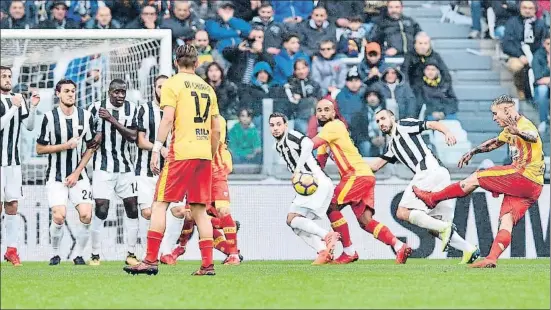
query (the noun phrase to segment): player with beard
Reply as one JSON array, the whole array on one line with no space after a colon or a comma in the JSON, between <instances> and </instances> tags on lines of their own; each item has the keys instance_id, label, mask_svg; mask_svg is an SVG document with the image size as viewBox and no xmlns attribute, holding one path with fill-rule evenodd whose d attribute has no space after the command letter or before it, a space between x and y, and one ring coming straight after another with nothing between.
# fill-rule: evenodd
<instances>
[{"instance_id":1,"label":"player with beard","mask_svg":"<svg viewBox=\"0 0 551 310\"><path fill-rule=\"evenodd\" d=\"M358 260L358 253L353 249L347 222L340 211L345 207L350 205L362 229L371 234L377 239L390 246L396 254L396 263L404 264L412 251L410 247L398 240L387 226L373 219L375 212L374 196L375 178L373 172L363 159L354 145L345 124L336 117L335 106L333 102L328 99L322 99L317 103L316 114L321 130L317 136L312 139L314 143L313 149L318 149L318 160L323 168L330 156L337 166L341 177L340 182L335 189L328 213L332 228L341 235L341 239L343 246L343 254L333 262L337 264L347 264Z\"/></svg>"}]
</instances>

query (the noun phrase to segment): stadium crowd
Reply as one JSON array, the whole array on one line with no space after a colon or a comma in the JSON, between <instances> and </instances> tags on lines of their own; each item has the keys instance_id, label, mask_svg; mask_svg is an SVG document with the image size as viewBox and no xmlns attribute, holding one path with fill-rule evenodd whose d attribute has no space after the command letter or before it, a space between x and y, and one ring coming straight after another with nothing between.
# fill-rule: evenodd
<instances>
[{"instance_id":1,"label":"stadium crowd","mask_svg":"<svg viewBox=\"0 0 551 310\"><path fill-rule=\"evenodd\" d=\"M402 1L337 1L331 0L309 1L270 1L248 0L222 1L143 1L136 0L102 1L19 1L0 1L1 29L42 29L172 29L174 49L185 42L193 42L200 53L200 66L197 71L215 90L218 96L221 114L229 120L235 120L236 124L229 132L231 150L237 163L259 163L261 158L262 102L264 98L274 98L274 110L285 114L293 121L295 129L311 136L317 134L318 126L313 116L315 103L323 97L331 97L348 126L354 141L363 156L380 156L385 139L375 123L374 115L379 109L389 108L400 117L419 117L423 106L425 120L455 119L459 108L450 71L440 55L431 46L431 39L414 19L403 14ZM549 123L550 48L549 31L549 1L517 1L513 0L485 1L472 0L470 4L472 21L471 39L488 36L501 42L503 53L508 56L507 67L513 73L519 99L531 98L540 111L540 130L544 132ZM482 16L488 16L488 32L484 34L480 21ZM535 78L531 86L529 77L531 69ZM465 1L449 1L453 6ZM354 65L350 65L350 59L358 59Z\"/></svg>"}]
</instances>

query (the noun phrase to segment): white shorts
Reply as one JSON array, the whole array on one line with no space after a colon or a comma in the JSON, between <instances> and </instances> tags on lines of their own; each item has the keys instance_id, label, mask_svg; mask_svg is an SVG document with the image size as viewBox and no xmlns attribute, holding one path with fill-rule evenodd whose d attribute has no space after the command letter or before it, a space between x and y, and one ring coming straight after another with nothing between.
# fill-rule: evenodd
<instances>
[{"instance_id":1,"label":"white shorts","mask_svg":"<svg viewBox=\"0 0 551 310\"><path fill-rule=\"evenodd\" d=\"M19 201L23 196L22 181L22 177L21 166L7 166L3 167L0 167L0 178L1 176L0 185L0 202L6 202Z\"/></svg>"},{"instance_id":2,"label":"white shorts","mask_svg":"<svg viewBox=\"0 0 551 310\"><path fill-rule=\"evenodd\" d=\"M58 206L67 206L69 201L75 207L80 204L93 204L92 195L92 189L89 180L84 179L78 181L74 187L70 188L66 186L61 182L53 181L47 182L46 187L47 192L48 196L49 207Z\"/></svg>"},{"instance_id":3,"label":"white shorts","mask_svg":"<svg viewBox=\"0 0 551 310\"><path fill-rule=\"evenodd\" d=\"M432 217L448 222L452 222L454 215L454 204L452 200L446 200L441 202L432 210L427 207L424 202L417 198L413 191L412 187L415 186L423 190L432 192L441 190L451 184L451 178L449 172L446 168L439 166L435 168L417 172L407 187L399 204L400 207L404 207L408 209L414 209L423 211Z\"/></svg>"},{"instance_id":4,"label":"white shorts","mask_svg":"<svg viewBox=\"0 0 551 310\"><path fill-rule=\"evenodd\" d=\"M334 190L334 186L330 178L326 177L320 177L318 180L318 188L315 193L309 196L296 195L289 209L289 213L296 213L311 219L319 219L325 216L333 195Z\"/></svg>"},{"instance_id":5,"label":"white shorts","mask_svg":"<svg viewBox=\"0 0 551 310\"><path fill-rule=\"evenodd\" d=\"M117 198L124 199L137 196L138 194L137 184L136 184L134 172L122 173L112 173L99 170L94 170L93 175L92 186L94 199L101 199L112 200Z\"/></svg>"},{"instance_id":6,"label":"white shorts","mask_svg":"<svg viewBox=\"0 0 551 310\"><path fill-rule=\"evenodd\" d=\"M137 183L138 193L138 203L141 210L151 207L152 203L153 203L158 176L151 177L145 176L136 176L135 178ZM185 205L185 201L182 202L172 203L168 206L171 208Z\"/></svg>"}]
</instances>

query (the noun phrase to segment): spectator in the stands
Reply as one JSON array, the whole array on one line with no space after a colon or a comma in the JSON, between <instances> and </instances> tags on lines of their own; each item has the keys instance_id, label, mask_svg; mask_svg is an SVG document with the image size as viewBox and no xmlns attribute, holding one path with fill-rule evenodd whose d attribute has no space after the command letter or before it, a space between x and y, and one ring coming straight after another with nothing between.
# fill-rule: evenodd
<instances>
[{"instance_id":1,"label":"spectator in the stands","mask_svg":"<svg viewBox=\"0 0 551 310\"><path fill-rule=\"evenodd\" d=\"M470 6L472 23L471 30L468 36L469 38L474 39L479 38L484 34L481 34L482 28L481 20L482 16L483 6L483 0L471 0L470 2Z\"/></svg>"},{"instance_id":2,"label":"spectator in the stands","mask_svg":"<svg viewBox=\"0 0 551 310\"><path fill-rule=\"evenodd\" d=\"M370 30L372 26L375 21L386 12L387 2L386 0L365 0L365 6L363 10L364 16L364 21L366 24L371 25Z\"/></svg>"},{"instance_id":3,"label":"spectator in the stands","mask_svg":"<svg viewBox=\"0 0 551 310\"><path fill-rule=\"evenodd\" d=\"M235 16L249 22L253 19L253 17L257 16L258 11L263 1L257 0L234 0L232 1L235 6Z\"/></svg>"},{"instance_id":4,"label":"spectator in the stands","mask_svg":"<svg viewBox=\"0 0 551 310\"><path fill-rule=\"evenodd\" d=\"M382 71L385 65L385 62L382 55L381 46L376 42L369 42L366 46L364 51L365 55L362 61L359 66L358 70L361 79L363 83L369 86L378 81L379 81L382 74Z\"/></svg>"},{"instance_id":5,"label":"spectator in the stands","mask_svg":"<svg viewBox=\"0 0 551 310\"><path fill-rule=\"evenodd\" d=\"M320 0L317 5L326 7L329 17L329 21L335 25L340 28L347 28L350 21L349 17L357 15L362 13L364 9L364 0L351 0L347 1L337 0Z\"/></svg>"},{"instance_id":6,"label":"spectator in the stands","mask_svg":"<svg viewBox=\"0 0 551 310\"><path fill-rule=\"evenodd\" d=\"M540 124L538 128L540 132L544 132L549 123L550 103L550 82L551 84L550 75L550 38L548 34L543 44L543 48L538 49L534 55L532 63L535 80L534 95L534 100L539 110Z\"/></svg>"},{"instance_id":7,"label":"spectator in the stands","mask_svg":"<svg viewBox=\"0 0 551 310\"><path fill-rule=\"evenodd\" d=\"M217 18L207 20L205 24L207 31L211 39L217 42L215 47L218 51L222 51L227 47L233 47L238 45L243 40L240 38L247 38L251 30L251 26L244 20L236 17L234 17L235 7L233 3L229 1L224 1L217 7Z\"/></svg>"},{"instance_id":8,"label":"spectator in the stands","mask_svg":"<svg viewBox=\"0 0 551 310\"><path fill-rule=\"evenodd\" d=\"M296 130L305 134L307 129L308 122L310 118L314 113L315 106L318 100L322 98L322 93L320 85L311 78L309 64L305 59L297 59L294 64L294 73L288 80L288 81L284 86L287 97L293 108L292 114L289 113L290 118L294 120Z\"/></svg>"},{"instance_id":9,"label":"spectator in the stands","mask_svg":"<svg viewBox=\"0 0 551 310\"><path fill-rule=\"evenodd\" d=\"M94 20L89 20L86 25L86 28L91 29L118 29L121 27L120 23L116 20L112 19L111 11L109 7L106 6L98 8L97 13Z\"/></svg>"},{"instance_id":10,"label":"spectator in the stands","mask_svg":"<svg viewBox=\"0 0 551 310\"><path fill-rule=\"evenodd\" d=\"M427 63L424 70L423 83L421 87L421 91L417 98L419 106L426 105L425 116L426 121L427 120L457 119L456 114L458 110L458 101L453 90L451 83L443 80L440 73L437 62L432 61Z\"/></svg>"},{"instance_id":11,"label":"spectator in the stands","mask_svg":"<svg viewBox=\"0 0 551 310\"><path fill-rule=\"evenodd\" d=\"M362 22L363 18L359 16L353 16L348 18L348 25L346 30L342 34L339 41L338 48L338 53L344 54L348 57L357 57L361 51L362 45L365 40L367 34L366 29L362 26Z\"/></svg>"},{"instance_id":12,"label":"spectator in the stands","mask_svg":"<svg viewBox=\"0 0 551 310\"><path fill-rule=\"evenodd\" d=\"M402 72L394 65L390 64L385 67L382 73L381 82L374 84L381 89L380 90L386 101L386 108L392 110L395 114L397 118L406 118L410 117L417 118L419 117L420 109L416 102L416 98L412 89L403 76ZM422 80L422 76L419 78Z\"/></svg>"},{"instance_id":13,"label":"spectator in the stands","mask_svg":"<svg viewBox=\"0 0 551 310\"><path fill-rule=\"evenodd\" d=\"M51 7L51 19L46 20L39 23L38 28L43 29L76 29L80 28L79 24L72 20L66 18L68 7L65 1L55 1Z\"/></svg>"},{"instance_id":14,"label":"spectator in the stands","mask_svg":"<svg viewBox=\"0 0 551 310\"><path fill-rule=\"evenodd\" d=\"M291 33L287 34L283 41L283 48L278 55L275 56L274 81L282 86L293 73L293 68L294 64L297 59L306 59L309 63L310 59L301 49L301 42L298 34Z\"/></svg>"},{"instance_id":15,"label":"spectator in the stands","mask_svg":"<svg viewBox=\"0 0 551 310\"><path fill-rule=\"evenodd\" d=\"M142 9L137 1L127 0L104 0L105 4L110 8L114 19L120 22L122 27L126 27L127 24L139 18Z\"/></svg>"},{"instance_id":16,"label":"spectator in the stands","mask_svg":"<svg viewBox=\"0 0 551 310\"><path fill-rule=\"evenodd\" d=\"M264 33L261 28L251 30L248 37L248 38L240 43L238 46L225 48L222 54L227 61L231 63L227 76L229 80L237 84L249 84L251 80L252 75L255 64L262 61L268 62L272 67L274 64L273 56L267 53L264 47Z\"/></svg>"},{"instance_id":17,"label":"spectator in the stands","mask_svg":"<svg viewBox=\"0 0 551 310\"><path fill-rule=\"evenodd\" d=\"M405 79L409 82L413 89L414 89L422 83L422 78L424 74L424 69L426 62L433 61L437 63L443 80L447 82L451 82L451 76L449 70L441 56L437 52L432 49L431 39L426 32L419 32L415 38L414 50L410 51L405 55L403 64L400 67Z\"/></svg>"},{"instance_id":18,"label":"spectator in the stands","mask_svg":"<svg viewBox=\"0 0 551 310\"><path fill-rule=\"evenodd\" d=\"M518 16L519 12L518 0L494 0L490 3L496 17L493 33L493 36L497 39L503 38L505 31L505 26L507 22L511 17ZM489 35L492 35L491 31Z\"/></svg>"},{"instance_id":19,"label":"spectator in the stands","mask_svg":"<svg viewBox=\"0 0 551 310\"><path fill-rule=\"evenodd\" d=\"M175 39L186 35L186 33L191 31L195 33L199 30L204 29L204 24L202 20L193 12L192 7L192 1L174 1L172 9L173 9L171 17L163 20L161 24L161 28L167 29L171 29L173 38Z\"/></svg>"},{"instance_id":20,"label":"spectator in the stands","mask_svg":"<svg viewBox=\"0 0 551 310\"><path fill-rule=\"evenodd\" d=\"M235 164L259 164L261 160L261 153L262 153L260 132L256 127L252 125L252 111L249 109L241 109L239 113L239 123L235 124L228 132L228 146L232 155L232 159Z\"/></svg>"},{"instance_id":21,"label":"spectator in the stands","mask_svg":"<svg viewBox=\"0 0 551 310\"><path fill-rule=\"evenodd\" d=\"M349 71L347 74L345 86L338 94L335 99L339 107L340 112L342 116L349 125L352 119L353 115L361 110L364 104L363 103L364 99L365 89L362 84L358 71L358 67L354 66Z\"/></svg>"},{"instance_id":22,"label":"spectator in the stands","mask_svg":"<svg viewBox=\"0 0 551 310\"><path fill-rule=\"evenodd\" d=\"M284 24L275 21L273 15L274 17L274 13L273 6L268 2L264 2L258 10L258 16L256 16L252 19L251 24L253 28L262 27L264 31L265 38L264 39L264 45L268 53L273 55L277 55L281 50L284 34L285 36L286 30Z\"/></svg>"},{"instance_id":23,"label":"spectator in the stands","mask_svg":"<svg viewBox=\"0 0 551 310\"><path fill-rule=\"evenodd\" d=\"M198 54L198 65L196 69L196 74L204 78L206 77L206 69L208 65L214 61L217 62L221 66L225 61L221 54L215 50L214 51L210 45L210 42L208 34L205 30L198 30L195 34L194 38L193 43L197 50Z\"/></svg>"},{"instance_id":24,"label":"spectator in the stands","mask_svg":"<svg viewBox=\"0 0 551 310\"><path fill-rule=\"evenodd\" d=\"M364 157L372 157L381 155L385 144L385 138L377 125L375 118L376 113L385 108L385 103L384 98L380 91L376 86L371 88L368 88L365 94L365 102L362 107L362 109L353 115L350 125L350 130L351 136L360 153Z\"/></svg>"},{"instance_id":25,"label":"spectator in the stands","mask_svg":"<svg viewBox=\"0 0 551 310\"><path fill-rule=\"evenodd\" d=\"M206 75L205 80L215 91L217 97L220 114L227 119L237 119L237 112L239 101L237 86L232 82L225 79L223 69L217 62L211 62L206 68Z\"/></svg>"},{"instance_id":26,"label":"spectator in the stands","mask_svg":"<svg viewBox=\"0 0 551 310\"><path fill-rule=\"evenodd\" d=\"M508 69L514 74L514 83L518 92L518 97L522 100L526 98L526 87L525 82L527 79L526 73L530 65L528 59L529 54L533 54L541 46L548 31L543 21L536 18L536 7L535 2L527 0L520 1L520 15L509 19L505 27L505 33L502 42L503 52L510 57L507 63Z\"/></svg>"},{"instance_id":27,"label":"spectator in the stands","mask_svg":"<svg viewBox=\"0 0 551 310\"><path fill-rule=\"evenodd\" d=\"M312 12L311 18L305 21L298 26L298 30L301 37L302 48L307 55L311 57L317 52L320 42L324 40L329 40L336 41L336 27L326 19L328 19L327 11L324 7L318 6Z\"/></svg>"},{"instance_id":28,"label":"spectator in the stands","mask_svg":"<svg viewBox=\"0 0 551 310\"><path fill-rule=\"evenodd\" d=\"M325 40L320 43L319 53L316 56L312 62L312 79L320 84L322 91L322 95L324 96L328 93L332 93L344 87L348 70L347 66L341 59L336 57L336 52L335 43L330 40Z\"/></svg>"},{"instance_id":29,"label":"spectator in the stands","mask_svg":"<svg viewBox=\"0 0 551 310\"><path fill-rule=\"evenodd\" d=\"M25 3L22 1L12 1L9 7L9 11L8 15L0 21L0 29L29 29L33 28L32 20L25 15Z\"/></svg>"},{"instance_id":30,"label":"spectator in the stands","mask_svg":"<svg viewBox=\"0 0 551 310\"><path fill-rule=\"evenodd\" d=\"M536 16L539 18L545 18L546 13L547 14L547 18L549 18L549 14L551 7L551 2L548 0L537 0L537 11Z\"/></svg>"},{"instance_id":31,"label":"spectator in the stands","mask_svg":"<svg viewBox=\"0 0 551 310\"><path fill-rule=\"evenodd\" d=\"M309 0L302 1L284 0L272 0L271 2L274 9L275 13L274 17L277 22L282 22L291 27L292 28L303 21L308 19L313 9L313 1Z\"/></svg>"},{"instance_id":32,"label":"spectator in the stands","mask_svg":"<svg viewBox=\"0 0 551 310\"><path fill-rule=\"evenodd\" d=\"M144 6L141 10L140 15L134 20L128 23L125 28L130 29L158 29L160 28L157 9L153 6Z\"/></svg>"},{"instance_id":33,"label":"spectator in the stands","mask_svg":"<svg viewBox=\"0 0 551 310\"><path fill-rule=\"evenodd\" d=\"M368 37L368 40L378 42L381 46L385 46L384 54L388 56L401 56L414 49L414 38L421 30L419 24L412 18L403 15L403 6L401 0L389 0L387 3L387 13L379 18L376 22Z\"/></svg>"},{"instance_id":34,"label":"spectator in the stands","mask_svg":"<svg viewBox=\"0 0 551 310\"><path fill-rule=\"evenodd\" d=\"M72 20L79 24L80 28L84 28L87 23L92 20L96 16L98 8L101 6L98 0L85 1L73 0L70 1L65 1L68 5L67 18ZM102 6L104 3L101 4Z\"/></svg>"}]
</instances>

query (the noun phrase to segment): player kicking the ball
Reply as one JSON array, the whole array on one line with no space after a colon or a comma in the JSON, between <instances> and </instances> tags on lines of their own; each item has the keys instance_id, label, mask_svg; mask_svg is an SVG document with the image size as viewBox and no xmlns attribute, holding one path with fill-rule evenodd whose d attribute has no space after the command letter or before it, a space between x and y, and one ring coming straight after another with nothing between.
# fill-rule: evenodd
<instances>
[{"instance_id":1,"label":"player kicking the ball","mask_svg":"<svg viewBox=\"0 0 551 310\"><path fill-rule=\"evenodd\" d=\"M152 149L151 168L155 174L159 174L159 153L171 129L173 137L168 156L158 181L152 210L150 227L147 236L146 258L138 265L124 267L125 272L133 274L158 274L158 255L166 224L166 213L169 203L182 201L187 193L187 201L190 205L192 216L196 223L199 233L199 246L202 258L201 268L192 275L215 275L213 260L213 230L211 222L206 212L206 207L211 201L212 168L211 161L218 148L220 137L220 125L218 119L219 112L216 95L212 87L194 73L198 63L197 51L194 46L186 44L177 47L175 63L180 72L165 81L162 89L161 104L163 114L156 140Z\"/></svg>"},{"instance_id":2,"label":"player kicking the ball","mask_svg":"<svg viewBox=\"0 0 551 310\"><path fill-rule=\"evenodd\" d=\"M293 175L293 179L298 174L305 173L312 174L319 184L317 189L311 196L296 195L290 207L287 217L287 225L292 228L293 232L302 239L318 253L318 258L311 264L320 265L331 262L333 257L332 253L340 235L335 232L330 232L317 225L313 220L322 218L326 214L332 198L334 187L330 178L325 174L312 154L314 143L307 137L296 131L289 131L286 116L280 113L272 113L269 119L269 125L273 136L276 140L276 150L285 161L289 170Z\"/></svg>"},{"instance_id":3,"label":"player kicking the ball","mask_svg":"<svg viewBox=\"0 0 551 310\"><path fill-rule=\"evenodd\" d=\"M320 125L323 126L317 136L313 138L314 149L318 149L318 161L324 167L330 155L338 168L341 179L334 192L328 212L329 219L334 230L340 233L343 246L343 254L333 262L337 264L346 264L358 260L358 253L353 249L347 222L340 210L348 205L350 205L362 229L371 234L377 239L392 247L396 254L396 263L404 264L412 251L410 247L398 240L385 225L373 219L375 211L374 196L375 178L370 168L364 161L351 139L345 124L336 117L335 107L333 102L327 99L322 99L316 105L316 116Z\"/></svg>"},{"instance_id":4,"label":"player kicking the ball","mask_svg":"<svg viewBox=\"0 0 551 310\"><path fill-rule=\"evenodd\" d=\"M75 106L76 98L76 84L71 80L62 79L56 85L55 90L60 103L58 107L44 114L40 135L37 141L36 150L37 154L49 154L47 172L48 180L46 185L49 203L52 213L52 221L50 227L50 236L54 255L50 260L50 265L60 265L59 247L63 236L67 204L69 200L75 207L79 215L80 223L76 237L75 257L73 261L75 265L85 265L82 253L87 244L90 234L90 223L92 215L92 190L85 168L98 146L101 138L101 133L94 136L94 120L90 112ZM83 142L87 145L87 149L83 156Z\"/></svg>"},{"instance_id":5,"label":"player kicking the ball","mask_svg":"<svg viewBox=\"0 0 551 310\"><path fill-rule=\"evenodd\" d=\"M495 268L498 258L510 244L512 229L524 215L528 209L538 200L543 187L545 167L541 140L537 128L525 117L516 112L514 100L509 95L502 95L493 101L491 108L493 119L503 130L498 137L489 140L465 154L457 164L460 168L467 164L475 154L489 152L498 148L507 143L513 151L513 161L512 165L494 167L474 173L466 179L448 186L442 190L435 192L429 192L414 186L412 191L431 208L435 208L441 201L466 196L479 187L491 192L496 198L500 194L504 195L501 207L498 232L488 255L485 259L470 265L475 268Z\"/></svg>"},{"instance_id":6,"label":"player kicking the ball","mask_svg":"<svg viewBox=\"0 0 551 310\"><path fill-rule=\"evenodd\" d=\"M379 158L368 164L375 173L388 163L394 163L399 161L407 167L414 173L414 177L404 192L396 213L397 218L426 229L431 233L442 240L442 249L445 251L449 245L463 251L462 265L474 262L480 254L479 249L467 242L454 231L453 221L454 213L454 204L449 201L440 202L434 209L428 209L426 205L414 195L412 187L417 186L426 190L436 190L444 188L451 183L450 173L433 154L422 139L421 134L424 130L431 129L441 132L445 135L448 145L454 145L456 141L455 137L450 133L443 123L435 121L422 121L410 118L396 121L393 113L389 110L382 110L376 113L376 121L381 131L390 137L386 152Z\"/></svg>"}]
</instances>

